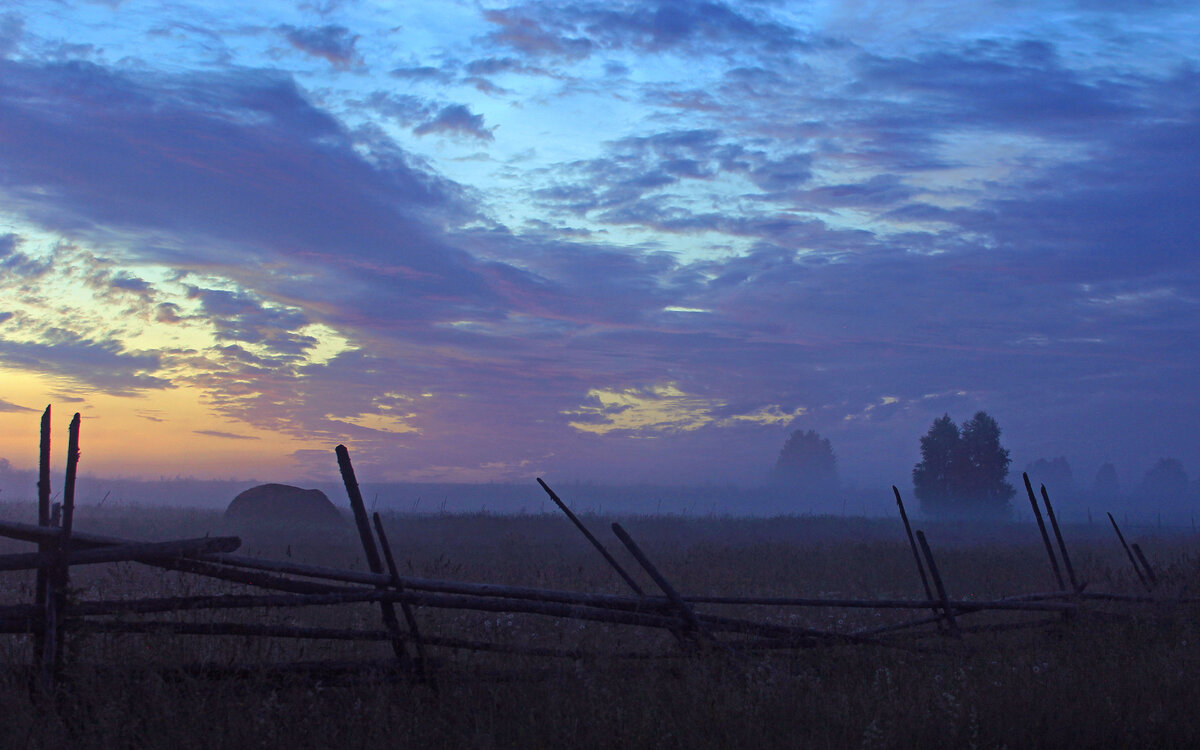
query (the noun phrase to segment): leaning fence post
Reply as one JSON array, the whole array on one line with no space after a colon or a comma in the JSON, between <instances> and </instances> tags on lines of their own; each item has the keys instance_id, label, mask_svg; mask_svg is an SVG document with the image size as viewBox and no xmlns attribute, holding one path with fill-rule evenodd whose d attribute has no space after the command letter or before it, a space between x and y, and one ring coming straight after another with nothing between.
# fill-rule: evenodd
<instances>
[{"instance_id":1,"label":"leaning fence post","mask_svg":"<svg viewBox=\"0 0 1200 750\"><path fill-rule=\"evenodd\" d=\"M635 559L663 592L682 616L690 630L701 635L709 642L731 651L729 646L718 641L713 635L699 620L692 609L674 588L651 562L632 538L617 522L612 522L611 528L619 539Z\"/></svg>"},{"instance_id":2,"label":"leaning fence post","mask_svg":"<svg viewBox=\"0 0 1200 750\"><path fill-rule=\"evenodd\" d=\"M945 588L930 548L923 531L917 529L916 534L929 567L930 574L933 579L950 633L956 637L962 638Z\"/></svg>"},{"instance_id":3,"label":"leaning fence post","mask_svg":"<svg viewBox=\"0 0 1200 750\"><path fill-rule=\"evenodd\" d=\"M1073 589L1078 592L1082 588L1078 582L1052 505L1045 485L1041 483L1040 491L1047 514L1049 520L1062 556L1063 562Z\"/></svg>"},{"instance_id":4,"label":"leaning fence post","mask_svg":"<svg viewBox=\"0 0 1200 750\"><path fill-rule=\"evenodd\" d=\"M1130 546L1144 569L1151 589L1157 585L1157 576L1142 551L1138 543L1132 543Z\"/></svg>"},{"instance_id":5,"label":"leaning fence post","mask_svg":"<svg viewBox=\"0 0 1200 750\"><path fill-rule=\"evenodd\" d=\"M932 604L934 597L921 557L901 496L897 487L893 485L892 487L899 511L920 576L927 599L931 602L931 609L937 614L937 607ZM940 618L938 622L939 629L944 625Z\"/></svg>"},{"instance_id":6,"label":"leaning fence post","mask_svg":"<svg viewBox=\"0 0 1200 750\"><path fill-rule=\"evenodd\" d=\"M426 658L423 641L411 606L407 601L400 601L401 607L407 623L417 651L416 665L418 676L423 680L433 684L426 670ZM373 515L373 520L385 561L392 580L392 586L401 593L405 590L386 534L383 526L380 514L376 511Z\"/></svg>"},{"instance_id":7,"label":"leaning fence post","mask_svg":"<svg viewBox=\"0 0 1200 750\"><path fill-rule=\"evenodd\" d=\"M1138 563L1111 513L1107 514L1114 529L1125 551L1134 570L1142 584L1150 591L1151 587L1142 571L1139 567Z\"/></svg>"},{"instance_id":8,"label":"leaning fence post","mask_svg":"<svg viewBox=\"0 0 1200 750\"><path fill-rule=\"evenodd\" d=\"M369 567L372 573L381 574L385 571L371 532L370 524L360 490L350 459L347 448L343 445L338 445L335 450L341 475L346 489ZM392 601L380 601L381 615L384 625L392 636L391 642L394 653L399 662L406 663L408 658L404 644L404 640Z\"/></svg>"},{"instance_id":9,"label":"leaning fence post","mask_svg":"<svg viewBox=\"0 0 1200 750\"><path fill-rule=\"evenodd\" d=\"M1024 483L1038 527L1056 579L1061 590L1065 590L1066 588L1046 527L1027 473L1022 473Z\"/></svg>"},{"instance_id":10,"label":"leaning fence post","mask_svg":"<svg viewBox=\"0 0 1200 750\"><path fill-rule=\"evenodd\" d=\"M644 591L637 583L612 556L604 546L587 528L582 522L544 481L540 477L536 480L553 501L623 579L636 594L644 596Z\"/></svg>"},{"instance_id":11,"label":"leaning fence post","mask_svg":"<svg viewBox=\"0 0 1200 750\"><path fill-rule=\"evenodd\" d=\"M645 592L626 570L621 566L605 547L559 497L541 478L537 478L538 483L556 504L635 593L640 596L645 596ZM682 646L685 642L683 635L678 629L671 629L671 633Z\"/></svg>"}]
</instances>

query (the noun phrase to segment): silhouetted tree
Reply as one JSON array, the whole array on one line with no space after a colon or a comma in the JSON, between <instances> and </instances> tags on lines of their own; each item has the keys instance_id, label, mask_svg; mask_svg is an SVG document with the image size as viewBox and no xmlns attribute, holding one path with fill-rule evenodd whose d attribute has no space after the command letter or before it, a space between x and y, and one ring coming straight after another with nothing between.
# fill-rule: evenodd
<instances>
[{"instance_id":1,"label":"silhouetted tree","mask_svg":"<svg viewBox=\"0 0 1200 750\"><path fill-rule=\"evenodd\" d=\"M837 488L838 482L836 459L829 440L821 437L817 432L796 430L788 438L781 450L771 474L772 483L796 487L811 491L829 491Z\"/></svg>"},{"instance_id":2,"label":"silhouetted tree","mask_svg":"<svg viewBox=\"0 0 1200 750\"><path fill-rule=\"evenodd\" d=\"M1097 496L1105 498L1112 498L1119 494L1120 486L1117 473L1114 465L1110 462L1106 462L1098 470L1093 483L1093 491Z\"/></svg>"},{"instance_id":3,"label":"silhouetted tree","mask_svg":"<svg viewBox=\"0 0 1200 750\"><path fill-rule=\"evenodd\" d=\"M922 461L913 467L914 489L924 511L935 514L1000 516L1009 513L1008 501L1015 493L1012 485L1005 481L1011 461L1008 450L999 445L1001 431L995 420L981 410L959 429L947 414L934 422L929 431L921 440Z\"/></svg>"},{"instance_id":4,"label":"silhouetted tree","mask_svg":"<svg viewBox=\"0 0 1200 750\"><path fill-rule=\"evenodd\" d=\"M954 475L960 449L960 433L958 427L946 413L942 418L935 420L928 432L920 441L922 461L914 467L912 475L915 494L921 502L923 511L936 513L948 511L955 493Z\"/></svg>"},{"instance_id":5,"label":"silhouetted tree","mask_svg":"<svg viewBox=\"0 0 1200 750\"><path fill-rule=\"evenodd\" d=\"M988 513L1008 513L1008 499L1016 493L1012 485L1005 481L1011 461L1008 450L999 445L1001 431L997 422L985 412L980 411L970 420L964 423L961 429L962 461L955 474L962 478L958 488L962 499Z\"/></svg>"},{"instance_id":6,"label":"silhouetted tree","mask_svg":"<svg viewBox=\"0 0 1200 750\"><path fill-rule=\"evenodd\" d=\"M1025 468L1035 487L1039 484L1044 484L1050 493L1056 493L1061 496L1071 494L1073 490L1073 473L1068 461L1063 455L1048 461L1044 458L1040 458Z\"/></svg>"},{"instance_id":7,"label":"silhouetted tree","mask_svg":"<svg viewBox=\"0 0 1200 750\"><path fill-rule=\"evenodd\" d=\"M1158 500L1173 501L1181 500L1187 495L1189 487L1188 477L1180 461L1173 458L1161 458L1144 475L1142 486L1143 492L1150 498Z\"/></svg>"}]
</instances>

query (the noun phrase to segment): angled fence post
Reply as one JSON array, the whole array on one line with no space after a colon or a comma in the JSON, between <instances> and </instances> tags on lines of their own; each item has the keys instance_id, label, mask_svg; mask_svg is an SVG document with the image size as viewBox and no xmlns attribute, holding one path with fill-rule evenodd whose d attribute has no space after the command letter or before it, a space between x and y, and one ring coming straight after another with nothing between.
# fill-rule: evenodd
<instances>
[{"instance_id":1,"label":"angled fence post","mask_svg":"<svg viewBox=\"0 0 1200 750\"><path fill-rule=\"evenodd\" d=\"M604 546L587 528L583 523L547 484L540 477L536 480L552 500L620 576L634 592L640 595L644 595L644 591L637 583L613 557Z\"/></svg>"},{"instance_id":2,"label":"angled fence post","mask_svg":"<svg viewBox=\"0 0 1200 750\"><path fill-rule=\"evenodd\" d=\"M926 596L931 603L931 610L936 614L938 610L934 603L934 594L931 588L912 529L898 489L894 484L892 488L899 511L921 580ZM939 629L944 627L944 622L939 618L938 623Z\"/></svg>"},{"instance_id":3,"label":"angled fence post","mask_svg":"<svg viewBox=\"0 0 1200 750\"><path fill-rule=\"evenodd\" d=\"M1040 485L1040 491L1047 514L1057 541L1068 576L1073 589L1078 592L1083 589L1076 577L1075 572L1052 505L1050 501L1048 493L1044 484Z\"/></svg>"},{"instance_id":4,"label":"angled fence post","mask_svg":"<svg viewBox=\"0 0 1200 750\"><path fill-rule=\"evenodd\" d=\"M1144 569L1150 588L1152 589L1158 584L1157 576L1142 551L1138 543L1132 543L1130 546Z\"/></svg>"},{"instance_id":5,"label":"angled fence post","mask_svg":"<svg viewBox=\"0 0 1200 750\"><path fill-rule=\"evenodd\" d=\"M374 541L365 507L347 448L343 445L338 445L335 450L341 475L346 489L369 568L372 573L383 574L383 565ZM382 621L391 635L391 645L396 658L402 664L407 664L408 658L402 634L393 604L389 601L380 601Z\"/></svg>"},{"instance_id":6,"label":"angled fence post","mask_svg":"<svg viewBox=\"0 0 1200 750\"><path fill-rule=\"evenodd\" d=\"M408 602L402 600L400 604L417 651L416 667L418 676L421 680L433 685L432 679L427 670L427 663L424 645L412 607ZM387 567L392 580L392 587L402 593L405 589L383 526L380 514L376 511L373 515L373 520Z\"/></svg>"},{"instance_id":7,"label":"angled fence post","mask_svg":"<svg viewBox=\"0 0 1200 750\"><path fill-rule=\"evenodd\" d=\"M948 595L923 531L917 530L916 535L929 567L930 574L933 579L940 600L941 606L951 635L961 638L961 633L958 627Z\"/></svg>"},{"instance_id":8,"label":"angled fence post","mask_svg":"<svg viewBox=\"0 0 1200 750\"><path fill-rule=\"evenodd\" d=\"M1066 586L1064 581L1041 513L1027 473L1022 473L1024 483L1038 527L1056 579L1061 590L1066 590Z\"/></svg>"},{"instance_id":9,"label":"angled fence post","mask_svg":"<svg viewBox=\"0 0 1200 750\"><path fill-rule=\"evenodd\" d=\"M1126 541L1117 523L1110 512L1107 514L1122 546L1126 552L1129 560L1137 576L1141 582L1149 591L1153 589L1140 568L1129 545Z\"/></svg>"},{"instance_id":10,"label":"angled fence post","mask_svg":"<svg viewBox=\"0 0 1200 750\"><path fill-rule=\"evenodd\" d=\"M632 538L617 522L613 522L611 528L626 548L671 602L687 624L690 631L702 636L707 642L732 652L729 646L717 640L713 634L701 623L690 606L651 562Z\"/></svg>"}]
</instances>

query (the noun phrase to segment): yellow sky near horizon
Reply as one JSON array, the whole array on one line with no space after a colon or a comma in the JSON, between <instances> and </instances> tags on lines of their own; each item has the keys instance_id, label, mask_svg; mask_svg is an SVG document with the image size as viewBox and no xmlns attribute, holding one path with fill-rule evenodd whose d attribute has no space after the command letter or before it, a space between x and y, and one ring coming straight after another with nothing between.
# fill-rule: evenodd
<instances>
[{"instance_id":1,"label":"yellow sky near horizon","mask_svg":"<svg viewBox=\"0 0 1200 750\"><path fill-rule=\"evenodd\" d=\"M183 475L201 478L268 478L293 465L291 455L298 450L329 447L260 429L244 422L234 423L209 409L199 391L188 387L169 388L132 396L117 396L95 392L80 392L70 380L0 366L0 391L3 401L25 409L0 411L0 456L20 470L37 466L40 419L46 404L52 407L52 466L59 472L64 459L68 425L74 412L81 413L81 472L136 478ZM242 435L237 439L204 432Z\"/></svg>"}]
</instances>

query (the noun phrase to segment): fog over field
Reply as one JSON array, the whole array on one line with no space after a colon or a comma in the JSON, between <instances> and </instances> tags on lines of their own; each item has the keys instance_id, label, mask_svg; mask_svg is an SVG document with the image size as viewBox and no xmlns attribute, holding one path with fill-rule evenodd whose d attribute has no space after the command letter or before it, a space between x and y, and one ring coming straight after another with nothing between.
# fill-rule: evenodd
<instances>
[{"instance_id":1,"label":"fog over field","mask_svg":"<svg viewBox=\"0 0 1200 750\"><path fill-rule=\"evenodd\" d=\"M547 477L551 487L577 512L604 515L675 515L687 517L838 516L899 518L891 488L844 486L830 492L812 493L803 488L762 485L611 485L573 481L555 482ZM555 514L559 511L532 478L528 483L381 483L362 478L361 491L370 508L406 514L485 513L508 515ZM223 510L236 495L268 479L210 480L179 478L144 480L83 475L78 479L77 502L86 507L163 506ZM1148 527L1193 528L1200 502L1194 490L1178 498L1147 497L1136 487L1129 493L1097 495L1089 491L1049 492L1063 522L1107 524L1104 513L1111 512L1120 520ZM31 471L0 473L0 503L21 502L28 510L26 522L35 519L36 473ZM336 505L348 512L345 489L339 481L290 481L294 485L322 490ZM1019 474L1012 478L1019 491L1012 499L1010 521L1032 525L1033 520ZM937 521L938 514L923 515L910 483L899 486L911 516ZM270 481L290 482L285 476ZM55 484L55 498L62 489Z\"/></svg>"}]
</instances>

